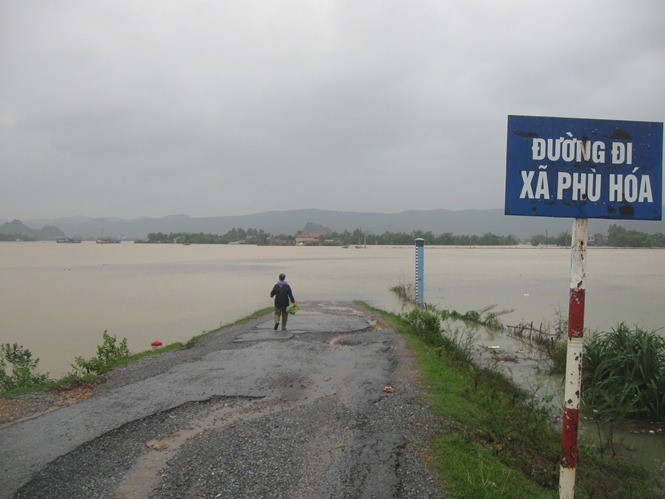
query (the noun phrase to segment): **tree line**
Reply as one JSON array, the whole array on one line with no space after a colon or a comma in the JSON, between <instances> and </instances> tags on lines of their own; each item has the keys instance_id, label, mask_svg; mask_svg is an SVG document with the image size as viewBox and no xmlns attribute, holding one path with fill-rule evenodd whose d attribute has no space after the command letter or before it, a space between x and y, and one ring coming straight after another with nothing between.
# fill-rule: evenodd
<instances>
[{"instance_id":1,"label":"tree line","mask_svg":"<svg viewBox=\"0 0 665 499\"><path fill-rule=\"evenodd\" d=\"M633 230L629 230L617 225L610 225L608 231L607 246L620 247L665 247L665 235L659 232L654 234L651 234Z\"/></svg>"},{"instance_id":2,"label":"tree line","mask_svg":"<svg viewBox=\"0 0 665 499\"><path fill-rule=\"evenodd\" d=\"M520 241L513 235L501 236L489 232L482 235L458 235L448 232L436 235L430 231L413 231L409 233L401 232L385 232L381 234L365 234L359 228L352 232L346 231L341 233L333 232L328 233L324 238L327 239L338 239L344 244L367 244L372 245L376 244L381 245L404 245L413 244L415 238L423 238L428 245L453 245L458 246L481 245L517 245Z\"/></svg>"},{"instance_id":3,"label":"tree line","mask_svg":"<svg viewBox=\"0 0 665 499\"><path fill-rule=\"evenodd\" d=\"M237 242L242 242L248 244L257 244L262 245L269 244L272 239L279 239L288 242L294 243L295 236L280 235L275 237L261 229L250 228L246 230L239 228L233 228L224 234L177 232L173 232L165 233L161 232L149 233L146 241L140 241L138 242L157 243L196 244L227 244Z\"/></svg>"},{"instance_id":4,"label":"tree line","mask_svg":"<svg viewBox=\"0 0 665 499\"><path fill-rule=\"evenodd\" d=\"M359 229L352 231L336 232L332 231L318 238L319 242L333 241L337 244L350 245L354 244L387 245L400 245L413 244L414 239L419 237L425 239L427 244L438 245L514 245L520 242L517 238L511 235L507 236L499 236L490 232L483 235L457 235L450 233L436 235L429 231L414 231L410 233L400 232L385 232L379 235L373 234L366 234ZM177 232L159 232L149 233L146 241L138 241L148 243L205 244L227 244L237 242L262 245L269 244L295 244L295 236L282 234L274 236L262 230L233 228L224 234Z\"/></svg>"},{"instance_id":5,"label":"tree line","mask_svg":"<svg viewBox=\"0 0 665 499\"><path fill-rule=\"evenodd\" d=\"M634 230L628 230L616 224L612 224L609 228L606 240L601 243L602 246L615 247L665 247L665 235L662 233L651 234ZM530 243L534 246L542 245L563 246L571 246L571 234L568 232L563 232L556 236L551 236L547 237L543 235L534 236L530 239Z\"/></svg>"},{"instance_id":6,"label":"tree line","mask_svg":"<svg viewBox=\"0 0 665 499\"><path fill-rule=\"evenodd\" d=\"M490 232L480 235L460 235L447 232L438 235L430 231L394 232L387 231L381 234L366 233L359 229L340 232L330 231L317 238L321 244L354 245L412 245L415 238L423 238L428 245L472 246L500 246L517 245L523 241L512 235L502 236ZM287 245L295 244L295 235L273 235L261 229L250 228L246 230L239 228L234 228L223 234L180 232L149 232L147 240L136 242L153 243L199 244L219 244L240 243L264 245L276 244ZM607 238L601 245L613 247L665 247L665 235L661 233L652 234L626 229L617 225L610 225ZM532 246L544 245L568 247L571 243L571 235L568 231L553 236L537 235L528 240ZM300 230L297 235L303 234Z\"/></svg>"}]
</instances>

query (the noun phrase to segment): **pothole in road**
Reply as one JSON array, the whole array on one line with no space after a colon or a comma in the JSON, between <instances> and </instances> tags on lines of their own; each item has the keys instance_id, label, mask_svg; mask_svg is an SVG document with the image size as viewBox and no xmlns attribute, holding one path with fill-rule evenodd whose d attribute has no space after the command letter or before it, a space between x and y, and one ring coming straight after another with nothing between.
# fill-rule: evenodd
<instances>
[{"instance_id":1,"label":"pothole in road","mask_svg":"<svg viewBox=\"0 0 665 499\"><path fill-rule=\"evenodd\" d=\"M372 317L371 317L366 318L366 319L372 327L372 331L377 331L385 329L390 329L391 325L386 321L381 319Z\"/></svg>"},{"instance_id":2,"label":"pothole in road","mask_svg":"<svg viewBox=\"0 0 665 499\"><path fill-rule=\"evenodd\" d=\"M324 341L328 345L344 347L354 347L360 345L366 342L358 338L354 338L353 336L345 335L343 336L335 336Z\"/></svg>"},{"instance_id":3,"label":"pothole in road","mask_svg":"<svg viewBox=\"0 0 665 499\"><path fill-rule=\"evenodd\" d=\"M342 336L337 336L326 339L325 342L326 344L336 346L353 346L356 344L346 335Z\"/></svg>"}]
</instances>

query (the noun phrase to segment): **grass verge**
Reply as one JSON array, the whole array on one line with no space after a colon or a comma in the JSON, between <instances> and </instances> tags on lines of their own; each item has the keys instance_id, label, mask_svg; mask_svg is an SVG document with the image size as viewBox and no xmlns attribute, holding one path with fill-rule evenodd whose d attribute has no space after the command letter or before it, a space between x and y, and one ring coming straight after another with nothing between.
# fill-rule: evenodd
<instances>
[{"instance_id":1,"label":"grass verge","mask_svg":"<svg viewBox=\"0 0 665 499\"><path fill-rule=\"evenodd\" d=\"M549 425L547 412L530 402L527 395L502 374L475 366L465 353L443 335L443 342L430 343L431 334L424 335L402 317L374 308L363 302L356 302L386 320L407 340L422 371L427 395L436 414L442 418L442 429L440 434L434 436L430 448L430 464L438 471L447 493L454 497L555 497L558 493L558 479L561 435ZM657 497L652 478L642 469L618 459L603 458L592 448L581 446L577 473L577 497Z\"/></svg>"}]
</instances>

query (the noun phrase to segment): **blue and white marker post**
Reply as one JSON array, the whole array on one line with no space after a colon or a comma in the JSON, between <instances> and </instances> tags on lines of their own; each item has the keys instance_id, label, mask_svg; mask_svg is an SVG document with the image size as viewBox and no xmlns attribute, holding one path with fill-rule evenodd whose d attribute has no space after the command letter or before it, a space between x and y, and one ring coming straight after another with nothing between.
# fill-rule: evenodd
<instances>
[{"instance_id":1,"label":"blue and white marker post","mask_svg":"<svg viewBox=\"0 0 665 499\"><path fill-rule=\"evenodd\" d=\"M580 409L586 279L588 218L624 220L662 220L662 177L663 123L550 117L508 116L505 215L573 218L567 354L562 434L562 453L560 471L559 498L574 499L576 470L578 459L578 438Z\"/></svg>"},{"instance_id":2,"label":"blue and white marker post","mask_svg":"<svg viewBox=\"0 0 665 499\"><path fill-rule=\"evenodd\" d=\"M415 241L416 256L415 261L415 270L416 292L416 298L419 306L422 307L424 304L424 296L423 292L424 284L424 238L416 238Z\"/></svg>"}]
</instances>

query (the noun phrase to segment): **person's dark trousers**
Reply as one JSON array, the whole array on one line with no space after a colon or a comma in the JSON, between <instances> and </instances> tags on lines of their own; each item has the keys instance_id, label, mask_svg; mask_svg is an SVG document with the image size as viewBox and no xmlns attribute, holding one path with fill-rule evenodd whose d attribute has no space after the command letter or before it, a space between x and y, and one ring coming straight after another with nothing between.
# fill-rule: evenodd
<instances>
[{"instance_id":1,"label":"person's dark trousers","mask_svg":"<svg viewBox=\"0 0 665 499\"><path fill-rule=\"evenodd\" d=\"M286 310L286 308L279 308L275 307L275 316L274 323L275 321L274 330L278 330L277 329L279 325L280 316L281 314L282 330L285 330L288 318L288 314Z\"/></svg>"}]
</instances>

